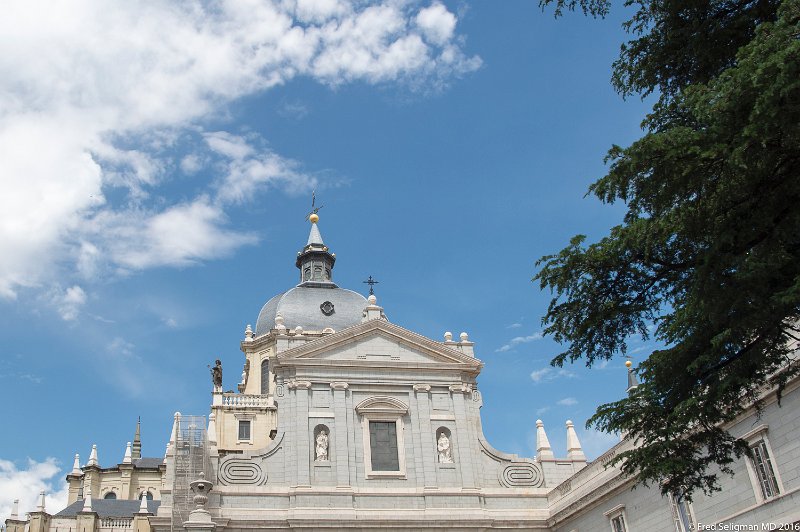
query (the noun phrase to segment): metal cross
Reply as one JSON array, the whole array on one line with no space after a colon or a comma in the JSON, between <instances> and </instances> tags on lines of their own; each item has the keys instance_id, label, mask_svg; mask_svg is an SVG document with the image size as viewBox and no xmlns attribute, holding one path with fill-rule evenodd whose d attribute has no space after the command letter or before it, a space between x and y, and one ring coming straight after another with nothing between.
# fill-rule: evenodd
<instances>
[{"instance_id":1,"label":"metal cross","mask_svg":"<svg viewBox=\"0 0 800 532\"><path fill-rule=\"evenodd\" d=\"M369 295L374 295L374 290L373 288L375 284L379 284L379 281L372 279L374 278L370 275L368 279L369 280L363 281L364 284L368 284L370 287L369 291Z\"/></svg>"},{"instance_id":2,"label":"metal cross","mask_svg":"<svg viewBox=\"0 0 800 532\"><path fill-rule=\"evenodd\" d=\"M307 222L312 214L317 214L320 209L325 205L320 205L319 207L315 207L315 190L313 190L312 193L312 202L311 211L306 215L305 219Z\"/></svg>"}]
</instances>

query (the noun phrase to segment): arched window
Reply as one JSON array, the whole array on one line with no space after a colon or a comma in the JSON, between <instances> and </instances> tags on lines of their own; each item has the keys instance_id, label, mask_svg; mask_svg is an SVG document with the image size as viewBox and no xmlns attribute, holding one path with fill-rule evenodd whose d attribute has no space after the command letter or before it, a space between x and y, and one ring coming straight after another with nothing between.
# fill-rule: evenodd
<instances>
[{"instance_id":1,"label":"arched window","mask_svg":"<svg viewBox=\"0 0 800 532\"><path fill-rule=\"evenodd\" d=\"M117 497L115 492L111 491L107 493L106 493L104 497L104 499L111 500L118 498Z\"/></svg>"},{"instance_id":2,"label":"arched window","mask_svg":"<svg viewBox=\"0 0 800 532\"><path fill-rule=\"evenodd\" d=\"M310 266L304 268L303 279L304 281L308 281L311 280L311 268Z\"/></svg>"},{"instance_id":3,"label":"arched window","mask_svg":"<svg viewBox=\"0 0 800 532\"><path fill-rule=\"evenodd\" d=\"M140 501L144 496L149 502L149 500L153 500L153 494L149 491L144 491L140 494L139 499Z\"/></svg>"},{"instance_id":4,"label":"arched window","mask_svg":"<svg viewBox=\"0 0 800 532\"><path fill-rule=\"evenodd\" d=\"M261 364L261 387L260 394L269 394L269 364L268 360L263 360Z\"/></svg>"},{"instance_id":5,"label":"arched window","mask_svg":"<svg viewBox=\"0 0 800 532\"><path fill-rule=\"evenodd\" d=\"M322 281L322 266L318 265L314 265L314 271L313 280L316 281Z\"/></svg>"}]
</instances>

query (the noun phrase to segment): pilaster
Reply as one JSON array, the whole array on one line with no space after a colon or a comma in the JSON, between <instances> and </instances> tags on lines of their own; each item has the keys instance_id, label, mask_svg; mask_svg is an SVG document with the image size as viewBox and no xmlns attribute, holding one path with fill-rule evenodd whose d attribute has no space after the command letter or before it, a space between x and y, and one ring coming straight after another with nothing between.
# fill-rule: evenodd
<instances>
[{"instance_id":1,"label":"pilaster","mask_svg":"<svg viewBox=\"0 0 800 532\"><path fill-rule=\"evenodd\" d=\"M294 384L296 399L296 409L295 418L297 421L296 426L302 429L304 433L296 433L297 439L295 443L297 464L297 486L310 486L310 441L308 421L311 389L311 381L295 381Z\"/></svg>"},{"instance_id":2,"label":"pilaster","mask_svg":"<svg viewBox=\"0 0 800 532\"><path fill-rule=\"evenodd\" d=\"M81 532L96 532L98 525L98 514L93 511L81 511L77 513L76 520L76 529Z\"/></svg>"},{"instance_id":3,"label":"pilaster","mask_svg":"<svg viewBox=\"0 0 800 532\"><path fill-rule=\"evenodd\" d=\"M121 489L120 498L126 500L131 499L131 485L133 469L133 464L119 464L119 468L121 479Z\"/></svg>"},{"instance_id":4,"label":"pilaster","mask_svg":"<svg viewBox=\"0 0 800 532\"><path fill-rule=\"evenodd\" d=\"M458 451L458 460L463 486L465 488L479 488L475 475L476 468L472 460L473 455L470 444L472 437L466 411L465 394L471 394L471 388L464 384L459 384L450 386L454 407L457 431L456 444Z\"/></svg>"},{"instance_id":5,"label":"pilaster","mask_svg":"<svg viewBox=\"0 0 800 532\"><path fill-rule=\"evenodd\" d=\"M23 520L8 518L5 522L5 532L24 532L28 522Z\"/></svg>"},{"instance_id":6,"label":"pilaster","mask_svg":"<svg viewBox=\"0 0 800 532\"><path fill-rule=\"evenodd\" d=\"M330 385L333 390L334 400L333 399L334 417L334 454L336 462L337 478L337 487L350 487L350 470L348 461L347 444L347 434L348 430L347 415L346 397L348 386L347 382L332 382Z\"/></svg>"},{"instance_id":7,"label":"pilaster","mask_svg":"<svg viewBox=\"0 0 800 532\"><path fill-rule=\"evenodd\" d=\"M78 475L70 473L66 478L68 485L68 505L73 503L77 501L80 493L83 475L82 473Z\"/></svg>"},{"instance_id":8,"label":"pilaster","mask_svg":"<svg viewBox=\"0 0 800 532\"><path fill-rule=\"evenodd\" d=\"M431 386L427 384L414 384L413 389L416 396L417 416L418 420L417 425L417 429L419 433L417 440L419 444L418 448L419 456L416 463L422 463L424 487L429 489L436 488L437 484L435 455L434 450L435 449L430 418L430 412L431 408L430 397Z\"/></svg>"}]
</instances>

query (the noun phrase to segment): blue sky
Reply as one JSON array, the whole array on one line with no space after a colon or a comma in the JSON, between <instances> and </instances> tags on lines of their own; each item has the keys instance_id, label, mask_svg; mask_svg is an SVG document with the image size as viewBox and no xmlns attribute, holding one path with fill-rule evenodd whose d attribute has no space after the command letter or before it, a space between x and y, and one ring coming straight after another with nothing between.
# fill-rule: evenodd
<instances>
[{"instance_id":1,"label":"blue sky","mask_svg":"<svg viewBox=\"0 0 800 532\"><path fill-rule=\"evenodd\" d=\"M536 418L542 418L557 454L565 453L565 421L572 418L580 430L598 403L620 398L626 382L621 359L590 371L578 365L553 370L548 363L560 347L541 335L540 321L550 297L530 281L538 257L560 250L578 232L596 240L621 219L622 209L584 196L589 184L604 173L603 155L613 143L626 145L637 138L648 103L619 97L609 86L610 68L624 38L621 8L604 21L571 14L557 20L530 1L339 3L335 0L170 5L155 1L103 9L83 0L61 7L12 2L0 24L0 208L0 393L6 406L0 443L0 518L7 516L9 500L32 497L40 488L58 494L76 451L84 463L94 443L102 466L118 463L141 415L144 455L163 456L173 412L207 415L211 394L207 365L219 356L225 368L225 389L236 387L243 359L237 345L266 300L296 283L295 254L306 241L311 190L317 189L323 238L338 256L334 276L339 285L364 292L368 274L380 280L375 292L392 322L439 340L445 331L468 332L485 367L478 381L484 397L483 425L488 441L501 450L533 456ZM615 438L579 430L588 455L595 456ZM643 357L652 346L633 340L632 353Z\"/></svg>"}]
</instances>

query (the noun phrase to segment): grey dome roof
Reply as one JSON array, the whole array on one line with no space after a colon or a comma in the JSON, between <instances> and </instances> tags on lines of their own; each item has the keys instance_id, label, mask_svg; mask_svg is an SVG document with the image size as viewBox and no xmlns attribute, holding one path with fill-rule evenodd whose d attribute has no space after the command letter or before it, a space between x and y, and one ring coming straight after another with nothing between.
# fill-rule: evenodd
<instances>
[{"instance_id":1,"label":"grey dome roof","mask_svg":"<svg viewBox=\"0 0 800 532\"><path fill-rule=\"evenodd\" d=\"M275 327L275 318L279 313L284 319L284 325L290 330L299 325L305 330L321 331L328 327L338 331L361 322L363 310L368 303L365 297L354 291L336 287L331 283L330 287L310 286L298 286L274 297L265 304L259 313L255 332L256 336L266 334ZM326 302L333 303L333 312L327 316L320 307Z\"/></svg>"}]
</instances>

